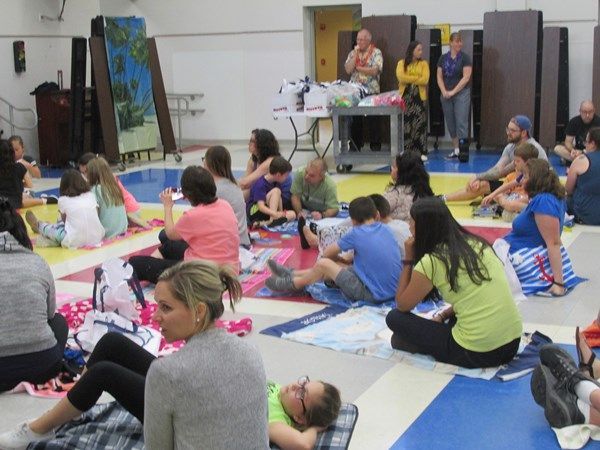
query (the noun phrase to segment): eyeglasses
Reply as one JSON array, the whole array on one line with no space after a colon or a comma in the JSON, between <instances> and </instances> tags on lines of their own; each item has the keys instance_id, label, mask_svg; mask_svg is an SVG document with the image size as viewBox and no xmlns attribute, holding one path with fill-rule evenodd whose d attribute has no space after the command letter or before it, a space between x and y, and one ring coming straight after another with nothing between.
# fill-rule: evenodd
<instances>
[{"instance_id":1,"label":"eyeglasses","mask_svg":"<svg viewBox=\"0 0 600 450\"><path fill-rule=\"evenodd\" d=\"M521 129L516 129L508 127L506 127L506 132L509 133L517 133L521 132Z\"/></svg>"},{"instance_id":2,"label":"eyeglasses","mask_svg":"<svg viewBox=\"0 0 600 450\"><path fill-rule=\"evenodd\" d=\"M306 393L306 385L310 380L308 376L303 376L299 378L297 382L299 386L298 390L296 390L295 395L296 398L299 399L302 405L303 409L303 414L306 414L307 410L306 406L305 405L304 400Z\"/></svg>"}]
</instances>

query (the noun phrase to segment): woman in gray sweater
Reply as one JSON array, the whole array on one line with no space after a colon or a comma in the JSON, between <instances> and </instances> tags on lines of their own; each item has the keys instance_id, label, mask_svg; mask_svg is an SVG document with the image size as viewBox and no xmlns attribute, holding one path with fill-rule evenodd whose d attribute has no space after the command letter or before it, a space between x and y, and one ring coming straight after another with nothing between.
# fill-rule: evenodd
<instances>
[{"instance_id":1,"label":"woman in gray sweater","mask_svg":"<svg viewBox=\"0 0 600 450\"><path fill-rule=\"evenodd\" d=\"M60 314L55 313L56 305L54 280L49 267L43 258L33 252L31 242L28 237L26 227L21 217L12 207L8 199L0 196L0 365L0 392L12 389L21 381L27 381L36 384L42 384L57 375L62 366L62 359L68 332L66 321Z\"/></svg>"},{"instance_id":2,"label":"woman in gray sweater","mask_svg":"<svg viewBox=\"0 0 600 450\"><path fill-rule=\"evenodd\" d=\"M186 339L186 345L174 354L158 359L120 334L109 333L99 341L89 359L86 371L64 399L41 417L13 431L0 435L0 448L25 448L30 441L51 438L53 429L77 416L94 405L103 391L108 392L131 413L144 423L145 448L158 450L198 448L223 449L241 448L248 449L264 449L268 447L266 381L262 360L256 348L241 339L215 327L213 322L225 312L221 296L226 289L229 293L231 306L241 298L241 287L235 278L212 262L193 260L177 264L162 273L156 286L155 297L158 307L152 318L161 325L161 332L168 342Z\"/></svg>"}]
</instances>

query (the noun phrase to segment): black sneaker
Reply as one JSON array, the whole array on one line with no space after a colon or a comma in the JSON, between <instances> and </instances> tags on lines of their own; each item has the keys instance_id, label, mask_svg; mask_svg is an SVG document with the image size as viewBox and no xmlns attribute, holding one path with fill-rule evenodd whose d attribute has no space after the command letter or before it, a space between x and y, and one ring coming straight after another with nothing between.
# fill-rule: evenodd
<instances>
[{"instance_id":1,"label":"black sneaker","mask_svg":"<svg viewBox=\"0 0 600 450\"><path fill-rule=\"evenodd\" d=\"M530 382L530 389L535 402L541 407L545 408L546 400L546 385L549 383L553 385L556 384L556 379L548 368L539 364L534 370Z\"/></svg>"},{"instance_id":2,"label":"black sneaker","mask_svg":"<svg viewBox=\"0 0 600 450\"><path fill-rule=\"evenodd\" d=\"M302 216L301 215L298 219L297 223L297 227L301 245L302 250L303 249L308 249L310 246L304 234L304 227L306 224L306 219Z\"/></svg>"},{"instance_id":3,"label":"black sneaker","mask_svg":"<svg viewBox=\"0 0 600 450\"><path fill-rule=\"evenodd\" d=\"M560 347L554 344L546 344L540 350L540 360L543 365L549 368L559 384L565 387L565 389L574 394L574 386L581 381L589 381L595 384L600 388L600 383L590 377L584 373L580 372L574 360L571 355Z\"/></svg>"},{"instance_id":4,"label":"black sneaker","mask_svg":"<svg viewBox=\"0 0 600 450\"><path fill-rule=\"evenodd\" d=\"M539 391L534 397L538 396L537 402L542 390L545 390L545 401L544 408L545 416L551 426L555 428L563 428L571 425L584 423L585 418L577 405L577 396L568 390L565 385L561 384L559 380L557 383L549 367L541 365L540 368L541 385L545 385L538 387Z\"/></svg>"}]
</instances>

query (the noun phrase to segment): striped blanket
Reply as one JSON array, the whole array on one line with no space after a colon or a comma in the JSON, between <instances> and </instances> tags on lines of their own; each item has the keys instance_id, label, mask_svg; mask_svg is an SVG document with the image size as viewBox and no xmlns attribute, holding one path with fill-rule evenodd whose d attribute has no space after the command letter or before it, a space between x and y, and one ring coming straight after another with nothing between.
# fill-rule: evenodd
<instances>
[{"instance_id":1,"label":"striped blanket","mask_svg":"<svg viewBox=\"0 0 600 450\"><path fill-rule=\"evenodd\" d=\"M266 280L271 275L267 267L267 262L269 259L273 259L280 264L284 264L294 252L294 248L261 248L254 251L254 260L249 267L245 269L239 274L238 279L242 287L243 294L245 294L258 285Z\"/></svg>"}]
</instances>

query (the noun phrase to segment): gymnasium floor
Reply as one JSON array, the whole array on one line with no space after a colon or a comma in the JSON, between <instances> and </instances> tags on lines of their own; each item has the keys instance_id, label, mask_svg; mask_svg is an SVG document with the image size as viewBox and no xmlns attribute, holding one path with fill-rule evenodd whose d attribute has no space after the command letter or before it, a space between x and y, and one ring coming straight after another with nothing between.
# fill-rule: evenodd
<instances>
[{"instance_id":1,"label":"gymnasium floor","mask_svg":"<svg viewBox=\"0 0 600 450\"><path fill-rule=\"evenodd\" d=\"M382 359L336 352L259 334L259 330L320 310L321 304L245 297L234 314L227 311L226 318L253 317L254 329L247 338L260 348L269 378L281 383L288 383L305 374L334 383L341 389L343 401L355 403L359 409L359 418L351 443L351 449L456 448L558 448L554 434L545 422L542 411L533 401L529 393L529 376L507 383L469 379L428 371ZM527 331L540 331L560 343L573 344L575 325L588 326L598 313L597 293L600 288L600 266L595 258L595 249L600 248L600 232L593 228L578 225L563 234L563 239L570 252L577 274L591 279L578 287L567 297L559 299L530 298L519 305ZM87 277L88 269L101 263L110 256L123 256L157 245L157 231L139 234L96 250L69 250L42 248L38 250L49 262L55 276L57 292L83 298L91 297L92 279ZM177 165L172 158L130 166L120 179L143 205L145 218L162 217L162 209L158 203L158 192L168 186L178 186L181 170L188 164L201 164L202 150L183 154L183 162ZM469 165L443 161L443 153L434 152L426 165L432 173L432 185L436 193L448 192L464 185L470 173L484 170L493 164L499 155L474 153ZM37 399L24 394L0 395L0 432L22 421L39 415L53 404L53 400ZM333 176L338 184L340 200L349 201L356 196L382 191L389 179L384 170L379 173L353 173ZM504 223L489 219L471 219L469 205L452 206L453 213L463 224L492 227L508 227ZM36 191L56 192L60 171L49 170L43 179L34 181ZM242 172L248 155L246 145L233 144L229 146L237 176ZM56 217L56 206L45 206L33 209L41 217L52 220ZM292 162L298 168L312 157L312 153L296 153ZM335 166L329 153L330 168ZM183 202L177 209L185 209ZM283 150L285 157L291 152Z\"/></svg>"}]
</instances>

